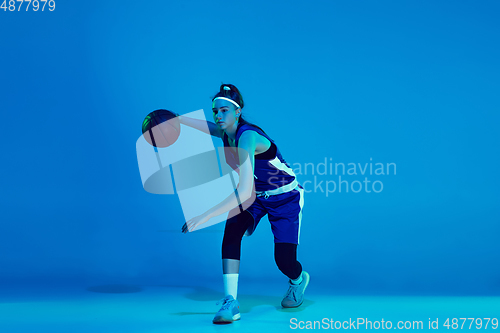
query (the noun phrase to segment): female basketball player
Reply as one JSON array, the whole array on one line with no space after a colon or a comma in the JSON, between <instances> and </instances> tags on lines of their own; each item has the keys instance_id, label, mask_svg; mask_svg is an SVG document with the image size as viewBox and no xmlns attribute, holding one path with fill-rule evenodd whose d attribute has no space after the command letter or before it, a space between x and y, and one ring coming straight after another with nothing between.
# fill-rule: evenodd
<instances>
[{"instance_id":1,"label":"female basketball player","mask_svg":"<svg viewBox=\"0 0 500 333\"><path fill-rule=\"evenodd\" d=\"M302 270L302 266L296 259L299 240L304 190L297 180L293 171L285 161L273 140L259 127L244 120L242 115L243 99L237 88L230 84L221 84L220 90L212 100L213 117L216 124L208 122L209 134L219 137L224 141L227 162L234 170L238 169L240 181L236 191L237 195L232 194L222 202L205 213L186 222L181 230L185 233L190 232L213 217L241 207L238 201L252 203L245 210L237 211L226 222L222 246L223 278L226 297L222 301L222 307L213 319L213 323L229 323L240 319L239 306L237 295L241 242L244 235L251 235L262 217L268 214L274 236L275 248L275 260L278 267L289 279L289 288L281 304L285 308L297 307L302 304L304 292L309 282L309 274ZM199 120L180 116L181 123L206 132L206 123ZM241 150L249 154L242 154Z\"/></svg>"}]
</instances>

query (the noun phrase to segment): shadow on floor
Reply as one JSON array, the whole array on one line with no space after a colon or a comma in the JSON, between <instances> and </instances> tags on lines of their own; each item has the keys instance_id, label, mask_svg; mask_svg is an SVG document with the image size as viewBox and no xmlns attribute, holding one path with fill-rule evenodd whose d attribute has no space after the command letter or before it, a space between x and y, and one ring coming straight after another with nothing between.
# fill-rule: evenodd
<instances>
[{"instance_id":1,"label":"shadow on floor","mask_svg":"<svg viewBox=\"0 0 500 333\"><path fill-rule=\"evenodd\" d=\"M265 295L255 295L243 294L237 296L240 303L240 312L245 313L250 312L252 308L259 306L266 305L274 306L276 310L282 312L299 312L303 311L308 307L316 302L309 300L305 298L301 306L294 308L283 308L281 305L282 297L273 296Z\"/></svg>"},{"instance_id":2,"label":"shadow on floor","mask_svg":"<svg viewBox=\"0 0 500 333\"><path fill-rule=\"evenodd\" d=\"M299 312L303 311L316 302L306 299L305 299L302 305L297 308L282 308L281 303L282 297L265 295L251 294L238 294L238 300L240 304L240 313L248 313L255 307L265 305L269 305L275 307L277 311L284 312ZM210 288L197 286L171 285L163 285L164 287L175 288L190 288L193 290L183 295L186 298L195 301L213 301L214 303L218 301L222 298L221 292ZM186 315L207 314L215 314L215 312L205 312L201 313L197 312L180 312L171 314L182 316Z\"/></svg>"}]
</instances>

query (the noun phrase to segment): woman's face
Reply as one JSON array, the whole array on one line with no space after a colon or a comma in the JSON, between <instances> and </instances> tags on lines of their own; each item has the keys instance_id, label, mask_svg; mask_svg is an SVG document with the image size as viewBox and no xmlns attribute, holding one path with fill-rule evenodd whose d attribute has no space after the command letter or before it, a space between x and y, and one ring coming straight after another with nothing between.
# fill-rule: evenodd
<instances>
[{"instance_id":1,"label":"woman's face","mask_svg":"<svg viewBox=\"0 0 500 333\"><path fill-rule=\"evenodd\" d=\"M226 100L221 99L217 99L214 103L213 109L212 110L215 123L223 130L229 128L235 124L237 116L240 114L240 108L236 109L236 106L230 102Z\"/></svg>"}]
</instances>

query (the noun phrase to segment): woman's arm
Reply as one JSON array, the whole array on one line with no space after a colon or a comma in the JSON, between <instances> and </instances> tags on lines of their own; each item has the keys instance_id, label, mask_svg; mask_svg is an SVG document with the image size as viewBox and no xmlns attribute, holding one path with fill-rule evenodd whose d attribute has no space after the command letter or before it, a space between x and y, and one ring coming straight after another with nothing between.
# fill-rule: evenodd
<instances>
[{"instance_id":1,"label":"woman's arm","mask_svg":"<svg viewBox=\"0 0 500 333\"><path fill-rule=\"evenodd\" d=\"M240 164L239 171L239 183L235 192L230 195L219 204L203 214L192 219L186 222L182 229L183 233L193 231L198 226L206 222L211 218L222 214L239 206L239 203L235 194L237 192L241 202L245 209L255 201L254 180L254 157L256 146L257 133L253 131L245 131L241 136L239 140L238 147L240 149L239 156ZM250 198L251 200L247 202Z\"/></svg>"},{"instance_id":2,"label":"woman's arm","mask_svg":"<svg viewBox=\"0 0 500 333\"><path fill-rule=\"evenodd\" d=\"M183 124L191 127L216 137L222 138L222 131L215 123L198 119L191 118L184 116L178 116L181 124ZM208 126L208 133L207 130L207 124Z\"/></svg>"},{"instance_id":3,"label":"woman's arm","mask_svg":"<svg viewBox=\"0 0 500 333\"><path fill-rule=\"evenodd\" d=\"M242 203L250 199L254 190L254 157L256 146L256 137L257 133L253 131L245 131L241 136L238 143L239 153L239 165L240 163L239 171L239 183L236 190ZM211 218L222 214L234 208L238 207L238 203L234 194L232 194L218 205L209 210L206 214Z\"/></svg>"}]
</instances>

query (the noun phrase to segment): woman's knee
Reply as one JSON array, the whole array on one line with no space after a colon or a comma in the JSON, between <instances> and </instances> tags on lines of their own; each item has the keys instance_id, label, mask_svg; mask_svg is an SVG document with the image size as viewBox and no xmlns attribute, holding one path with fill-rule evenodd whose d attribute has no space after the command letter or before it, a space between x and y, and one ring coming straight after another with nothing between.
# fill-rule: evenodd
<instances>
[{"instance_id":1,"label":"woman's knee","mask_svg":"<svg viewBox=\"0 0 500 333\"><path fill-rule=\"evenodd\" d=\"M241 214L239 214L229 219L226 223L222 245L222 259L240 259L241 243L243 237L247 229L253 221L253 217L248 212L244 212Z\"/></svg>"}]
</instances>

